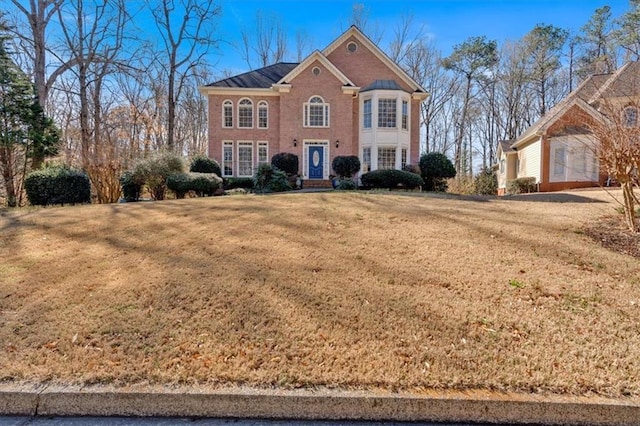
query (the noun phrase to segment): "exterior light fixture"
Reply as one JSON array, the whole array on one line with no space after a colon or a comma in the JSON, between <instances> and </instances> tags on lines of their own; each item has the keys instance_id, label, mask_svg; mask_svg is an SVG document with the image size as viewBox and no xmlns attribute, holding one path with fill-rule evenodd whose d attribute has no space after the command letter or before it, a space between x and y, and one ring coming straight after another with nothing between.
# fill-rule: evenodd
<instances>
[{"instance_id":1,"label":"exterior light fixture","mask_svg":"<svg viewBox=\"0 0 640 426\"><path fill-rule=\"evenodd\" d=\"M336 146L335 144L336 148L339 148L339 140L336 140Z\"/></svg>"},{"instance_id":2,"label":"exterior light fixture","mask_svg":"<svg viewBox=\"0 0 640 426\"><path fill-rule=\"evenodd\" d=\"M293 141L293 146L296 147L297 145L297 139L294 138Z\"/></svg>"}]
</instances>

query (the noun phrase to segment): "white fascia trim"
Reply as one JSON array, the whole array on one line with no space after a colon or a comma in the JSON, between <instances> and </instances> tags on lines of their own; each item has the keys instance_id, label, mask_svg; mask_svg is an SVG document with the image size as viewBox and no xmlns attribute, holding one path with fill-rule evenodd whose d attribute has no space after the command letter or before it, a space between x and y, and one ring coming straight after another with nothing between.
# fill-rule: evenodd
<instances>
[{"instance_id":1,"label":"white fascia trim","mask_svg":"<svg viewBox=\"0 0 640 426\"><path fill-rule=\"evenodd\" d=\"M318 61L323 65L345 86L350 86L355 87L355 84L327 59L320 51L316 50L290 72L281 79L277 84L289 83L292 80L311 65L314 61Z\"/></svg>"},{"instance_id":2,"label":"white fascia trim","mask_svg":"<svg viewBox=\"0 0 640 426\"><path fill-rule=\"evenodd\" d=\"M392 60L376 45L363 33L355 26L353 25L333 42L322 51L323 55L327 56L341 45L345 41L352 36L358 39L362 43L379 59L395 72L400 78L417 92L424 92L426 95L426 90L414 80Z\"/></svg>"},{"instance_id":3,"label":"white fascia trim","mask_svg":"<svg viewBox=\"0 0 640 426\"><path fill-rule=\"evenodd\" d=\"M346 86L342 86L342 90L343 94L352 95L356 95L359 93L360 87Z\"/></svg>"},{"instance_id":4,"label":"white fascia trim","mask_svg":"<svg viewBox=\"0 0 640 426\"><path fill-rule=\"evenodd\" d=\"M274 91L272 88L232 88L220 87L200 86L199 89L200 93L204 95L223 95L234 96L232 95L241 96L279 96L279 92Z\"/></svg>"},{"instance_id":5,"label":"white fascia trim","mask_svg":"<svg viewBox=\"0 0 640 426\"><path fill-rule=\"evenodd\" d=\"M289 93L291 89L291 84L283 84L277 83L272 85L272 89L277 92L280 93Z\"/></svg>"}]
</instances>

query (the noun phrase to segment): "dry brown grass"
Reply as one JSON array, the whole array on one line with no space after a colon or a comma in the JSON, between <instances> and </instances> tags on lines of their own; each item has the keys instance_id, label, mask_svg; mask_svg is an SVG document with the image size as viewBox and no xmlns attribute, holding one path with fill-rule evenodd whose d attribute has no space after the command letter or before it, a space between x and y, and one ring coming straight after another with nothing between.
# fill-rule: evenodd
<instances>
[{"instance_id":1,"label":"dry brown grass","mask_svg":"<svg viewBox=\"0 0 640 426\"><path fill-rule=\"evenodd\" d=\"M0 380L37 382L187 384L305 387L324 386L353 389L387 389L413 391L432 389L477 389L640 397L640 262L636 258L606 249L584 234L583 228L604 215L615 214L615 206L601 191L582 191L551 199L522 196L508 199L363 193L322 193L224 197L130 204L0 211Z\"/></svg>"}]
</instances>

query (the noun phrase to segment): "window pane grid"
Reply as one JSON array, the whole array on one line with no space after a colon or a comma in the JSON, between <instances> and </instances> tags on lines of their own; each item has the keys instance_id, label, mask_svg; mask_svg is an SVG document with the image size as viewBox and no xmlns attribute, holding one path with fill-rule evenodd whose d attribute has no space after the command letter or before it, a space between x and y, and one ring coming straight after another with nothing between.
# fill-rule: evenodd
<instances>
[{"instance_id":1,"label":"window pane grid","mask_svg":"<svg viewBox=\"0 0 640 426\"><path fill-rule=\"evenodd\" d=\"M268 113L267 106L265 105L259 105L258 110L258 127L261 128L267 128L268 126Z\"/></svg>"},{"instance_id":2,"label":"window pane grid","mask_svg":"<svg viewBox=\"0 0 640 426\"><path fill-rule=\"evenodd\" d=\"M251 143L239 143L238 150L238 176L252 176L253 170L253 148Z\"/></svg>"},{"instance_id":3,"label":"window pane grid","mask_svg":"<svg viewBox=\"0 0 640 426\"><path fill-rule=\"evenodd\" d=\"M329 127L329 105L325 103L320 97L312 97L309 102L304 105L304 125L307 127Z\"/></svg>"},{"instance_id":4,"label":"window pane grid","mask_svg":"<svg viewBox=\"0 0 640 426\"><path fill-rule=\"evenodd\" d=\"M396 152L396 148L378 148L378 169L395 169Z\"/></svg>"},{"instance_id":5,"label":"window pane grid","mask_svg":"<svg viewBox=\"0 0 640 426\"><path fill-rule=\"evenodd\" d=\"M407 101L403 101L402 104L402 129L407 130L408 128L408 105Z\"/></svg>"},{"instance_id":6,"label":"window pane grid","mask_svg":"<svg viewBox=\"0 0 640 426\"><path fill-rule=\"evenodd\" d=\"M401 151L401 167L403 171L406 167L407 163L407 149L405 148L404 147Z\"/></svg>"},{"instance_id":7,"label":"window pane grid","mask_svg":"<svg viewBox=\"0 0 640 426\"><path fill-rule=\"evenodd\" d=\"M233 107L230 103L226 103L223 108L224 112L224 114L223 112L224 118L223 127L224 127L228 128L233 127Z\"/></svg>"},{"instance_id":8,"label":"window pane grid","mask_svg":"<svg viewBox=\"0 0 640 426\"><path fill-rule=\"evenodd\" d=\"M229 143L225 143L223 147L223 176L233 176L233 145Z\"/></svg>"},{"instance_id":9,"label":"window pane grid","mask_svg":"<svg viewBox=\"0 0 640 426\"><path fill-rule=\"evenodd\" d=\"M385 128L396 128L396 99L378 99L378 127Z\"/></svg>"},{"instance_id":10,"label":"window pane grid","mask_svg":"<svg viewBox=\"0 0 640 426\"><path fill-rule=\"evenodd\" d=\"M260 143L258 146L258 164L265 164L269 163L268 154L268 147L266 143Z\"/></svg>"},{"instance_id":11,"label":"window pane grid","mask_svg":"<svg viewBox=\"0 0 640 426\"><path fill-rule=\"evenodd\" d=\"M238 126L242 128L251 128L253 125L253 105L251 101L247 99L240 101L238 113Z\"/></svg>"},{"instance_id":12,"label":"window pane grid","mask_svg":"<svg viewBox=\"0 0 640 426\"><path fill-rule=\"evenodd\" d=\"M363 156L362 167L363 173L369 172L371 169L371 148L363 148Z\"/></svg>"},{"instance_id":13,"label":"window pane grid","mask_svg":"<svg viewBox=\"0 0 640 426\"><path fill-rule=\"evenodd\" d=\"M366 99L368 100L364 100L363 107L363 120L364 118L363 127L366 128L371 128L372 122L372 116L371 99Z\"/></svg>"}]
</instances>

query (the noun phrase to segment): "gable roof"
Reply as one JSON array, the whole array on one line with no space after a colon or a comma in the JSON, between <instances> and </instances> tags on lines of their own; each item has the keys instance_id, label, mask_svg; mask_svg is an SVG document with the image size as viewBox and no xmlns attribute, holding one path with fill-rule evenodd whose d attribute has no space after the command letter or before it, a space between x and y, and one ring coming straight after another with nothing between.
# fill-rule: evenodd
<instances>
[{"instance_id":1,"label":"gable roof","mask_svg":"<svg viewBox=\"0 0 640 426\"><path fill-rule=\"evenodd\" d=\"M311 64L316 61L320 62L327 69L345 86L355 87L355 84L332 63L320 51L316 50L302 62L291 69L290 72L280 78L277 83L280 84L286 84L288 83L303 71Z\"/></svg>"},{"instance_id":2,"label":"gable roof","mask_svg":"<svg viewBox=\"0 0 640 426\"><path fill-rule=\"evenodd\" d=\"M207 85L204 87L238 88L269 88L280 80L299 64L297 63L276 63L276 64L265 67L227 78L215 82Z\"/></svg>"},{"instance_id":3,"label":"gable roof","mask_svg":"<svg viewBox=\"0 0 640 426\"><path fill-rule=\"evenodd\" d=\"M548 111L522 134L516 140L511 146L516 147L545 131L550 126L573 106L578 106L597 120L606 120L605 116L596 109L599 101L604 98L614 98L634 96L640 95L640 62L631 60L613 73L601 74L595 74L589 77L564 99Z\"/></svg>"},{"instance_id":4,"label":"gable roof","mask_svg":"<svg viewBox=\"0 0 640 426\"><path fill-rule=\"evenodd\" d=\"M350 37L354 37L370 50L373 54L395 73L403 81L416 92L427 94L426 90L410 76L372 41L356 26L352 24L352 26L323 50L322 53L327 56L336 49Z\"/></svg>"},{"instance_id":5,"label":"gable roof","mask_svg":"<svg viewBox=\"0 0 640 426\"><path fill-rule=\"evenodd\" d=\"M626 63L620 68L601 86L597 92L593 94L590 100L590 103L596 102L600 98L614 98L636 96L640 93L640 62L633 61Z\"/></svg>"}]
</instances>

